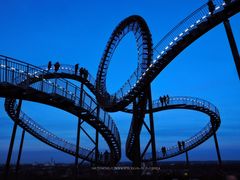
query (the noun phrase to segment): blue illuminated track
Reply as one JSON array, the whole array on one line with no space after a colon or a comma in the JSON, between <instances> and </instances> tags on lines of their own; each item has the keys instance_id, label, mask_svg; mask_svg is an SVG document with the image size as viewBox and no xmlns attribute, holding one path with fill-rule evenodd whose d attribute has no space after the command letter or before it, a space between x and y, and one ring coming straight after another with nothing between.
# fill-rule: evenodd
<instances>
[{"instance_id":1,"label":"blue illuminated track","mask_svg":"<svg viewBox=\"0 0 240 180\"><path fill-rule=\"evenodd\" d=\"M0 55L0 96L6 98L5 104L5 108L9 116L20 126L28 132L43 142L55 148L72 155L76 156L76 145L69 142L62 138L58 137L41 126L22 111L17 115L18 101L15 99L27 100L42 103L56 107L68 112L78 117L80 115L83 120L99 131L109 146L111 156L109 160L112 164L116 164L121 158L121 142L119 132L115 123L107 112L114 112L121 111L133 114L131 125L126 144L126 154L129 159L133 161L136 145L137 132L141 129L145 113L150 113L146 101L146 87L149 87L151 83L172 60L192 43L210 30L234 15L240 11L240 0L231 0L228 5L222 0L214 0L215 8L213 13L209 12L207 4L205 4L188 16L163 37L161 41L154 47L153 47L151 34L146 22L142 17L135 15L124 19L114 30L107 44L99 65L96 79L90 74L86 77L82 77L79 72L75 72L74 66L70 65L61 65L60 69L56 72L52 69L48 69L47 66L38 67L6 56ZM185 146L182 150L178 146L166 147L166 154L161 151L157 152L157 160L167 159L185 152L199 145L208 139L219 128L221 121L218 109L212 104L204 100L192 97L170 97L168 104L164 106L157 100L152 102L154 112L172 109L187 109L201 112L207 114L210 118L209 123L196 134L185 140ZM131 32L135 35L138 53L138 65L136 69L133 73L117 92L111 94L107 91L106 80L109 64L116 48L124 37ZM96 160L93 150L81 147L77 155L83 159L92 162ZM96 97L92 97L84 89L82 93L80 88L66 79L76 80L84 84ZM141 159L144 161L152 161L151 154L147 154ZM105 165L110 163L98 157L98 162ZM101 106L99 114L97 111L97 106ZM79 100L81 92L83 99ZM139 109L140 103L144 104Z\"/></svg>"}]
</instances>

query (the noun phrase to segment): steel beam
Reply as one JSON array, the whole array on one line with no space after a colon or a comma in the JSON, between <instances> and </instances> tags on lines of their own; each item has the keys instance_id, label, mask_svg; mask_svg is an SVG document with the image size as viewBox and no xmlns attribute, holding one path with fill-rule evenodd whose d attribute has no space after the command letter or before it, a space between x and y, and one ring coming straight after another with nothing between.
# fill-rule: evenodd
<instances>
[{"instance_id":1,"label":"steel beam","mask_svg":"<svg viewBox=\"0 0 240 180\"><path fill-rule=\"evenodd\" d=\"M134 147L133 152L134 150L133 161L132 166L135 167L141 167L141 156L140 141L140 134L141 133L137 132L138 134L135 134L135 144L133 145ZM133 102L133 113L135 113L135 111L138 111L138 105L135 99ZM136 133L136 131L134 132ZM131 153L133 153L132 151Z\"/></svg>"},{"instance_id":2,"label":"steel beam","mask_svg":"<svg viewBox=\"0 0 240 180\"><path fill-rule=\"evenodd\" d=\"M6 162L5 166L4 179L7 179L9 172L10 165L12 154L14 144L17 128L17 119L16 121L15 119L14 124L11 137L9 148ZM20 98L19 101L17 109L17 113L16 114L18 120L19 117L22 104L22 100Z\"/></svg>"},{"instance_id":3,"label":"steel beam","mask_svg":"<svg viewBox=\"0 0 240 180\"><path fill-rule=\"evenodd\" d=\"M79 178L78 177L78 165L79 153L80 137L80 133L82 121L81 118L81 114L79 113L78 121L77 130L76 148L75 159L75 179ZM83 83L81 83L80 90L80 98L79 102L81 108L82 105L83 97Z\"/></svg>"},{"instance_id":4,"label":"steel beam","mask_svg":"<svg viewBox=\"0 0 240 180\"><path fill-rule=\"evenodd\" d=\"M99 148L98 146L99 138L99 133L97 127L96 129L95 144L96 148L95 149L95 165L98 166L98 162L99 150L98 152ZM100 112L100 107L101 106L97 105L97 121L100 121L100 116L99 118Z\"/></svg>"},{"instance_id":5,"label":"steel beam","mask_svg":"<svg viewBox=\"0 0 240 180\"><path fill-rule=\"evenodd\" d=\"M17 161L16 166L16 174L18 174L18 169L19 171L21 157L22 153L22 149L25 135L25 131L23 128L22 133L21 140L19 149Z\"/></svg>"},{"instance_id":6,"label":"steel beam","mask_svg":"<svg viewBox=\"0 0 240 180\"><path fill-rule=\"evenodd\" d=\"M153 116L152 105L152 98L151 89L151 85L149 85L148 90L148 100L149 116L150 124L150 128L151 134L150 132L151 137L151 141L152 153L153 166L156 166L157 165L156 160L156 148L155 137L154 122Z\"/></svg>"},{"instance_id":7,"label":"steel beam","mask_svg":"<svg viewBox=\"0 0 240 180\"><path fill-rule=\"evenodd\" d=\"M224 21L224 25L228 39L232 53L236 68L238 75L239 80L240 78L240 58L238 50L234 36L232 30L229 20L228 19Z\"/></svg>"},{"instance_id":8,"label":"steel beam","mask_svg":"<svg viewBox=\"0 0 240 180\"><path fill-rule=\"evenodd\" d=\"M186 165L189 166L189 160L188 151L185 152L186 156Z\"/></svg>"},{"instance_id":9,"label":"steel beam","mask_svg":"<svg viewBox=\"0 0 240 180\"><path fill-rule=\"evenodd\" d=\"M16 167L15 172L16 170L16 175L18 178L18 172L20 167L20 163L22 152L23 145L25 136L25 131L23 128L22 132L20 144L18 155L17 160ZM18 112L18 116L19 118L19 114Z\"/></svg>"},{"instance_id":10,"label":"steel beam","mask_svg":"<svg viewBox=\"0 0 240 180\"><path fill-rule=\"evenodd\" d=\"M217 154L218 162L221 167L221 165L222 163L220 151L219 147L216 133L216 129L212 119L211 118L211 123L213 131L214 140Z\"/></svg>"}]
</instances>

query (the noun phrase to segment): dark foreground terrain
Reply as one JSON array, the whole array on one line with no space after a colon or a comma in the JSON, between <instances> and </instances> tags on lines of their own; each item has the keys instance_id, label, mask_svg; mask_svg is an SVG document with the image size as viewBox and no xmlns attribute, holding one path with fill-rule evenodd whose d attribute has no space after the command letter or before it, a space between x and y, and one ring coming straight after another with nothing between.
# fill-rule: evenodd
<instances>
[{"instance_id":1,"label":"dark foreground terrain","mask_svg":"<svg viewBox=\"0 0 240 180\"><path fill-rule=\"evenodd\" d=\"M133 180L138 179L152 179L150 180L159 179L167 179L175 180L180 179L205 180L222 180L233 180L240 179L240 162L224 162L220 168L215 162L193 162L188 166L183 163L179 162L165 162L157 167L151 168L146 166L140 169L138 168L133 168L128 164L122 164L117 167L110 167L112 168L102 167L92 168L86 165L80 168L79 172L78 179L97 179L101 180L108 179L122 180L131 179ZM16 175L14 167L11 168L10 173L8 179L29 180L53 180L58 179L62 180L69 179L75 179L74 172L74 166L66 164L47 165L40 164L36 165L22 165L17 175ZM0 166L0 171L1 175L0 180L4 179L3 174L4 166Z\"/></svg>"}]
</instances>

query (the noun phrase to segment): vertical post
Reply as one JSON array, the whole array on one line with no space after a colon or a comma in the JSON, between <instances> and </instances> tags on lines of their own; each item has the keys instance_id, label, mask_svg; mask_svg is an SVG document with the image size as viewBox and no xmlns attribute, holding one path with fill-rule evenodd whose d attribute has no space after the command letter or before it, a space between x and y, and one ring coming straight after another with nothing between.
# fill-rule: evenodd
<instances>
[{"instance_id":1,"label":"vertical post","mask_svg":"<svg viewBox=\"0 0 240 180\"><path fill-rule=\"evenodd\" d=\"M17 120L15 120L14 123L12 134L9 147L7 158L5 166L4 179L7 179L9 172L11 158L14 144L16 134L17 128ZM17 111L16 116L18 120L20 112L21 109L22 101L23 100L19 99L18 108L17 106Z\"/></svg>"},{"instance_id":2,"label":"vertical post","mask_svg":"<svg viewBox=\"0 0 240 180\"><path fill-rule=\"evenodd\" d=\"M215 125L214 124L213 119L211 119L211 123L213 131L215 145L217 154L218 160L219 165L221 166L222 162L220 152L217 138Z\"/></svg>"},{"instance_id":3,"label":"vertical post","mask_svg":"<svg viewBox=\"0 0 240 180\"><path fill-rule=\"evenodd\" d=\"M18 169L19 171L21 157L23 144L25 135L25 131L23 128L22 133L21 140L19 150L17 161L16 168L16 176L18 173Z\"/></svg>"},{"instance_id":4,"label":"vertical post","mask_svg":"<svg viewBox=\"0 0 240 180\"><path fill-rule=\"evenodd\" d=\"M29 77L30 79L29 74L29 64L27 64L27 72L26 79L27 77L26 87L28 87L30 82L29 81Z\"/></svg>"},{"instance_id":5,"label":"vertical post","mask_svg":"<svg viewBox=\"0 0 240 180\"><path fill-rule=\"evenodd\" d=\"M99 154L98 149L100 148L98 148L99 134L98 129L96 129L95 144L95 165L98 166L98 158ZM101 120L100 119L100 116L99 118L100 114L100 107L101 106L97 105L97 121Z\"/></svg>"},{"instance_id":6,"label":"vertical post","mask_svg":"<svg viewBox=\"0 0 240 180\"><path fill-rule=\"evenodd\" d=\"M227 35L230 46L234 60L238 75L239 80L240 78L240 58L238 50L235 39L234 38L234 37L230 23L228 19L224 21L224 25Z\"/></svg>"},{"instance_id":7,"label":"vertical post","mask_svg":"<svg viewBox=\"0 0 240 180\"><path fill-rule=\"evenodd\" d=\"M79 151L80 137L81 121L82 121L81 119L81 115L80 113L78 119L77 132L76 147L75 162L75 179L77 179L78 175L78 159ZM83 83L81 83L80 90L80 98L79 102L81 108L82 105L83 89Z\"/></svg>"},{"instance_id":8,"label":"vertical post","mask_svg":"<svg viewBox=\"0 0 240 180\"><path fill-rule=\"evenodd\" d=\"M133 146L134 146L133 155L134 153L133 158L133 167L141 167L141 157L140 142L140 136L139 134L135 134L135 143ZM139 108L137 103L135 99L133 102L133 113L137 113L136 112L138 113L138 108ZM136 132L139 133L137 130L138 128L137 126L136 129L133 129L133 132L136 133Z\"/></svg>"},{"instance_id":9,"label":"vertical post","mask_svg":"<svg viewBox=\"0 0 240 180\"><path fill-rule=\"evenodd\" d=\"M149 114L150 126L151 134L151 138L152 154L153 166L156 166L156 148L155 137L154 122L153 116L152 105L152 100L151 89L151 85L149 85L148 90L148 102Z\"/></svg>"},{"instance_id":10,"label":"vertical post","mask_svg":"<svg viewBox=\"0 0 240 180\"><path fill-rule=\"evenodd\" d=\"M189 162L188 151L185 152L186 156L186 165L189 166Z\"/></svg>"},{"instance_id":11,"label":"vertical post","mask_svg":"<svg viewBox=\"0 0 240 180\"><path fill-rule=\"evenodd\" d=\"M137 143L133 146L135 147L133 151L134 151L133 154L134 152L133 167L141 167L141 157L140 144L140 140L139 135L136 135L135 139L135 143Z\"/></svg>"},{"instance_id":12,"label":"vertical post","mask_svg":"<svg viewBox=\"0 0 240 180\"><path fill-rule=\"evenodd\" d=\"M8 76L7 70L8 72L7 68L8 64L7 57L5 57L5 79L6 83L8 81L7 74Z\"/></svg>"}]
</instances>

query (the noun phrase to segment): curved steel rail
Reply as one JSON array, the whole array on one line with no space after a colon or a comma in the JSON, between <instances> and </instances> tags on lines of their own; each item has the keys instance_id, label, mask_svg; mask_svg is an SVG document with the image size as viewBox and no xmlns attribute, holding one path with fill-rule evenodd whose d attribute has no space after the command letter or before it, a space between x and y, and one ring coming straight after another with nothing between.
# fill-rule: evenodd
<instances>
[{"instance_id":1,"label":"curved steel rail","mask_svg":"<svg viewBox=\"0 0 240 180\"><path fill-rule=\"evenodd\" d=\"M212 120L215 126L216 131L220 125L220 117L218 109L211 103L207 101L198 98L188 97L170 97L168 106L162 105L159 100L152 101L152 111L157 112L170 109L189 109L199 111L209 115ZM193 148L202 143L206 140L212 135L213 131L211 123L208 123L204 128L195 135L185 141L186 146L184 150L178 151L177 146L167 148L167 155L163 156L162 152L158 152L158 160L165 159L178 155ZM77 80L81 82L83 81L79 75L79 73L75 74L74 66L70 65L62 65L61 69L56 73L50 73L52 78L56 77L73 79ZM135 131L130 130L127 140L126 148L128 157L132 160L131 153L134 148L133 144L135 143L134 139L134 135ZM94 79L90 74L86 80L85 78L85 83L90 87L94 87ZM122 111L129 113L134 113L133 110L134 109L132 103ZM152 160L147 158L151 155L146 155L144 161L149 161ZM146 113L150 113L148 109L140 110ZM92 93L96 92L95 88L92 88ZM142 114L138 111L134 117L140 114ZM142 118L138 116L138 121ZM46 66L41 66L45 69L46 69ZM53 72L52 68L49 72ZM148 104L145 105L148 107Z\"/></svg>"},{"instance_id":2,"label":"curved steel rail","mask_svg":"<svg viewBox=\"0 0 240 180\"><path fill-rule=\"evenodd\" d=\"M134 100L140 93L146 91L144 90L171 61L187 47L197 39L210 30L228 18L234 15L240 11L240 0L232 0L227 4L222 0L215 0L214 3L215 5L215 9L213 13L209 12L207 4L205 4L195 11L182 21L167 34L157 45L154 49L154 59L145 70L141 70L142 74L139 74L139 67L135 71L130 77L124 85L115 94L110 97L106 97L104 104L101 100L99 103L108 111L115 111L124 109L127 105L134 101ZM141 128L144 115L141 116L133 111L133 116L129 134L126 145L126 151L128 158L133 160L134 155L135 151L135 142L138 138L136 137L137 133ZM194 147L201 143L206 139L212 135L211 128L209 128L207 134L203 137L198 140L195 144L190 146L186 146L186 150ZM106 84L105 80L106 72L107 67L102 67L101 63L99 69L104 72L104 77L102 82L96 81L96 84L101 83L105 94L108 94L106 89L104 85ZM110 41L110 45L112 40L116 35L116 29L112 34ZM106 61L104 55L101 62L105 62L109 63L110 59L109 57ZM98 72L97 79L101 79L101 74ZM171 153L165 158L174 156L174 153ZM216 124L218 119L213 119ZM195 106L196 110L197 109L202 107ZM119 32L121 32L121 28L117 29ZM215 124L217 129L220 124L219 125ZM201 137L197 135L193 137ZM182 152L177 152L176 155ZM109 44L108 44L106 49L108 48ZM114 49L116 46L114 43ZM164 158L158 158L159 160Z\"/></svg>"},{"instance_id":3,"label":"curved steel rail","mask_svg":"<svg viewBox=\"0 0 240 180\"><path fill-rule=\"evenodd\" d=\"M152 111L155 112L174 109L187 109L201 112L207 114L210 118L210 122L202 129L196 134L183 142L185 142L185 148L181 150L178 149L178 146L174 146L166 148L167 151L165 156L161 151L157 153L157 160L160 160L169 158L178 155L187 151L199 145L205 141L210 137L212 136L214 131L216 131L219 127L221 122L220 119L220 115L218 109L211 103L207 101L198 98L190 97L170 97L167 105L163 104L158 100L153 101L153 107ZM126 146L128 151L127 150L127 154L128 158L132 159L132 151L134 147L134 132L130 130L127 140ZM132 105L129 105L125 110L125 112L131 113L135 113L132 110ZM145 162L146 161L151 161L151 154L145 154L147 155L143 157ZM148 109L146 109L146 113L149 113ZM214 129L213 130L212 124L214 125Z\"/></svg>"},{"instance_id":4,"label":"curved steel rail","mask_svg":"<svg viewBox=\"0 0 240 180\"><path fill-rule=\"evenodd\" d=\"M153 55L151 34L145 21L140 16L131 16L121 22L114 31L108 42L99 66L96 81L89 76L85 83L96 96L98 101L103 108L108 111L115 111L122 110L126 107L138 97L144 102L144 87L148 86L155 78L173 59L198 38L222 22L240 11L240 0L232 0L228 5L222 0L213 0L216 7L214 12L210 13L206 4L195 11L189 16L182 21L175 27L155 46ZM40 93L40 95L47 95L45 100L48 98L47 104L53 105L65 110L70 110L62 108L56 103L60 100L65 103L70 103L74 108L70 112L76 115L77 110L75 108L83 108L78 112L83 112L83 110L96 118L94 114L96 103L85 91L84 93L88 100L83 101L87 104L79 107L79 98L77 97L79 89L67 81L61 79L57 79L55 74L39 69L36 72L36 68L30 65L22 62L16 67L6 64L2 61L0 69L6 69L0 73L0 80L2 77L6 80L0 82L2 87L1 96L9 96L13 95L21 98L38 102L42 102L39 97L33 97L28 94L33 93ZM129 32L133 32L136 39L138 50L138 64L137 68L124 85L115 93L111 95L107 92L106 85L106 78L108 66L115 50L123 37ZM98 122L109 131L103 130L102 134L108 143L116 163L120 158L120 138L116 127L112 120L108 120L106 125L105 117L106 113L104 113L104 119ZM192 104L173 104L168 107L193 109L208 114L211 118L213 124L217 130L220 124L220 119L218 111L214 111L207 106L205 101L201 100L201 103L195 103L189 99ZM185 141L186 145L185 150L191 149L203 142L212 135L212 127L209 123L202 131L192 138ZM176 147L167 148L169 154L165 157L158 153L158 159L168 158L183 153L176 150ZM135 134L130 131L127 143L127 152L131 151L134 147L134 138L130 137ZM93 126L102 130L95 121L88 117L85 120ZM10 104L9 109L14 113L15 101L8 100L5 105ZM64 74L76 79L81 80L81 78L69 73ZM154 108L157 112L168 108L158 106ZM140 115L133 112L133 121ZM57 80L53 83L47 79L53 77ZM18 70L18 76L17 80L14 79ZM135 128L132 122L131 130ZM145 160L151 160L146 155ZM138 118L144 118L143 114ZM15 89L11 88L9 91L9 87L14 87ZM184 99L188 101L188 97ZM112 124L109 127L109 122ZM152 62L152 55L154 59ZM69 84L71 88L69 91Z\"/></svg>"},{"instance_id":5,"label":"curved steel rail","mask_svg":"<svg viewBox=\"0 0 240 180\"><path fill-rule=\"evenodd\" d=\"M145 44L146 50L144 52L149 54L144 55L146 56L145 65L150 62L149 66L138 67L125 83L117 92L110 96L106 89L106 83L107 69L113 53L122 37L123 36L118 37L118 33L128 32L131 31L135 32L139 29L137 25L142 23L146 25L143 20L134 19L136 23L129 24L121 22L113 32L110 38L100 64L99 67L96 84L101 91L101 93L97 94L99 102L104 109L108 111L116 111L121 110L133 101L144 89L147 85L151 83L164 68L179 54L192 43L211 29L240 11L240 0L232 0L228 5L222 0L213 0L216 7L213 15L209 12L207 4L205 4L192 13L171 30L154 48L153 61L148 59L152 56L152 51L150 50L151 44L150 34L147 27L142 28L141 32L143 37L145 36L143 44Z\"/></svg>"},{"instance_id":6,"label":"curved steel rail","mask_svg":"<svg viewBox=\"0 0 240 180\"><path fill-rule=\"evenodd\" d=\"M38 102L60 108L77 116L81 113L81 118L99 131L109 145L110 150L113 163L117 163L121 156L121 146L119 133L115 123L109 115L101 109L100 110L99 120L97 116L97 102L83 90L83 95L82 104L80 104L80 88L70 82L63 79L58 79L56 78L54 82L47 80L44 76L50 74L50 73L42 69L6 56L0 56L0 83L1 89L0 96L10 98L6 100L5 106L8 113L12 119L17 121L24 128L29 126L27 124L23 125L29 118L23 120L23 117L28 117L24 114L20 115L19 119L16 114L16 101L13 99L18 98ZM41 134L33 133L34 129L25 128L28 132L37 137L44 142L54 147L70 154L73 154L72 149L67 149L67 147L72 147L72 144L67 144L70 146L63 147L59 147L60 145L56 143L60 139L56 137L56 142L51 138L52 143L49 143L49 139L44 138L45 136ZM80 157L89 161L92 161L90 154L87 159L84 155L79 154ZM30 127L40 127L33 121L30 122L35 125ZM35 131L38 132L43 132L50 133L46 131ZM80 153L86 150L85 149L81 149Z\"/></svg>"},{"instance_id":7,"label":"curved steel rail","mask_svg":"<svg viewBox=\"0 0 240 180\"><path fill-rule=\"evenodd\" d=\"M152 60L152 40L150 31L144 19L139 16L135 15L129 17L124 20L116 27L111 36L107 44L103 55L99 65L97 74L96 85L97 92L96 96L98 100L102 107L103 107L108 111L114 111L121 110L123 106L132 100L132 93L127 93L120 101L120 97L117 96L118 93L111 95L108 92L106 88L106 78L108 67L115 50L120 42L124 36L130 32L133 32L136 42L138 53L138 64L137 69L134 73L135 80L137 80L141 74L145 72L147 68L150 64ZM122 93L127 89L121 88L119 93ZM126 82L130 85L134 82L132 80Z\"/></svg>"}]
</instances>

